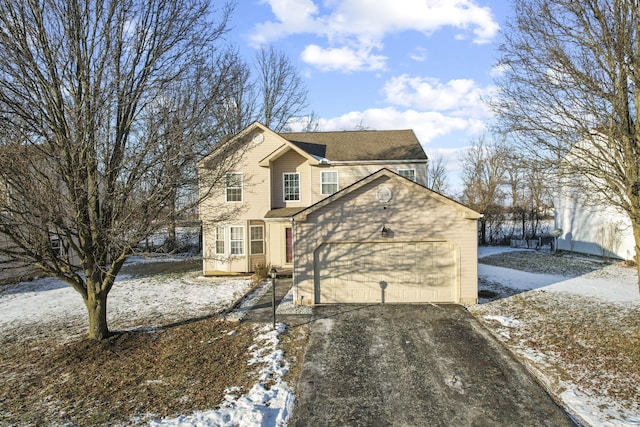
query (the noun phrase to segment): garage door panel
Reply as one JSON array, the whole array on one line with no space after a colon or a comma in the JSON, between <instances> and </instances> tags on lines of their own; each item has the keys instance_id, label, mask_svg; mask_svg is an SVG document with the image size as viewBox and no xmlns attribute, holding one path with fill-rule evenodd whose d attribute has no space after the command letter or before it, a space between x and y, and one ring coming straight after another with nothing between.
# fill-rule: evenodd
<instances>
[{"instance_id":1,"label":"garage door panel","mask_svg":"<svg viewBox=\"0 0 640 427\"><path fill-rule=\"evenodd\" d=\"M451 243L444 241L431 242L392 243L380 242L352 243L333 243L322 245L315 253L316 288L316 303L367 303L388 302L456 302L457 270L455 249Z\"/></svg>"}]
</instances>

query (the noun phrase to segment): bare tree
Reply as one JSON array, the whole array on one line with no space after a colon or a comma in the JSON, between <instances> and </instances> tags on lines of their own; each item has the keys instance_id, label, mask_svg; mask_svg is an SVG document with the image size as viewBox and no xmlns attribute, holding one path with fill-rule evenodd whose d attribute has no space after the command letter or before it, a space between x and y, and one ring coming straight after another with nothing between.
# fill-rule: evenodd
<instances>
[{"instance_id":1,"label":"bare tree","mask_svg":"<svg viewBox=\"0 0 640 427\"><path fill-rule=\"evenodd\" d=\"M215 122L221 126L219 140L226 140L232 137L257 119L258 103L258 95L256 89L256 83L252 77L251 66L241 59L237 51L230 51L222 58L221 63L225 64L224 69L228 71L228 78L229 86L225 92L225 96L218 105L215 110Z\"/></svg>"},{"instance_id":2,"label":"bare tree","mask_svg":"<svg viewBox=\"0 0 640 427\"><path fill-rule=\"evenodd\" d=\"M504 130L512 132L533 155L548 163L564 176L563 184L578 187L576 191L598 203L604 203L617 207L628 215L632 223L636 244L636 261L640 261L640 144L638 129L640 94L637 90L640 83L640 41L638 34L640 27L640 6L636 0L591 0L578 2L567 0L516 0L514 17L507 27L501 51L501 66L505 74L497 81L501 95L494 103Z\"/></svg>"},{"instance_id":3,"label":"bare tree","mask_svg":"<svg viewBox=\"0 0 640 427\"><path fill-rule=\"evenodd\" d=\"M71 0L0 0L0 179L7 189L0 201L0 232L11 244L0 249L9 258L31 264L63 280L81 294L88 311L90 339L103 339L109 335L107 320L107 297L122 265L138 243L173 220L176 196L194 189L196 174L182 172L194 166L204 146L215 134L205 122L208 107L220 97L206 87L203 71L214 69L216 46L226 31L230 6L214 12L206 0L120 0L79 2ZM212 177L212 187L224 173Z\"/></svg>"},{"instance_id":4,"label":"bare tree","mask_svg":"<svg viewBox=\"0 0 640 427\"><path fill-rule=\"evenodd\" d=\"M267 48L261 48L256 57L257 63L258 78L256 82L256 88L260 102L258 121L276 132L287 130L288 121L300 115L307 106L307 91L302 80L297 71L284 52L278 51L271 46Z\"/></svg>"},{"instance_id":5,"label":"bare tree","mask_svg":"<svg viewBox=\"0 0 640 427\"><path fill-rule=\"evenodd\" d=\"M446 164L441 155L430 159L427 170L427 187L439 193L444 194L449 190L449 186L446 169Z\"/></svg>"},{"instance_id":6,"label":"bare tree","mask_svg":"<svg viewBox=\"0 0 640 427\"><path fill-rule=\"evenodd\" d=\"M463 170L462 172L463 192L460 198L462 203L483 214L480 223L480 244L486 244L493 239L491 230L499 230L504 212L503 205L504 196L501 187L504 183L505 177L507 151L499 144L492 140L488 140L486 135L475 140L461 161ZM487 228L490 228L489 239L487 239Z\"/></svg>"}]
</instances>

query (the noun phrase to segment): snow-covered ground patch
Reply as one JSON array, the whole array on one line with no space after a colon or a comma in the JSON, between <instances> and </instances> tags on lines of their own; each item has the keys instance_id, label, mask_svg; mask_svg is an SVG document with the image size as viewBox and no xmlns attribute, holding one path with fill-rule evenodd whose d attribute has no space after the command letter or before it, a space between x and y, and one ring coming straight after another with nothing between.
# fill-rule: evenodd
<instances>
[{"instance_id":1,"label":"snow-covered ground patch","mask_svg":"<svg viewBox=\"0 0 640 427\"><path fill-rule=\"evenodd\" d=\"M228 389L225 400L219 408L151 422L149 426L156 427L201 426L285 426L292 411L295 398L293 393L282 378L289 368L282 351L278 349L278 335L286 330L285 324L278 324L275 331L269 326L262 326L252 348L252 358L248 363L260 366L260 374L259 381L249 390L243 394L235 388Z\"/></svg>"},{"instance_id":2,"label":"snow-covered ground patch","mask_svg":"<svg viewBox=\"0 0 640 427\"><path fill-rule=\"evenodd\" d=\"M108 304L108 322L112 329L152 329L176 322L210 316L226 311L252 289L250 279L219 278L203 277L197 272L154 275L149 277L133 278L125 274L119 277L109 295ZM152 422L153 426L243 426L264 425L274 426L285 425L293 407L294 395L283 378L289 367L282 350L278 349L279 336L286 328L280 323L275 331L268 326L262 326L256 331L251 362L259 373L259 380L244 393L240 390L229 389L226 399L220 407ZM32 281L17 283L0 288L0 332L5 335L19 335L25 331L49 334L54 330L65 340L86 334L87 314L81 296L65 283L53 278L43 278ZM237 320L267 287L262 286L242 304ZM144 263L144 259L134 259L129 265ZM138 424L134 418L130 424Z\"/></svg>"},{"instance_id":3,"label":"snow-covered ground patch","mask_svg":"<svg viewBox=\"0 0 640 427\"><path fill-rule=\"evenodd\" d=\"M207 315L220 311L243 296L250 288L250 279L240 279L205 278L195 272L176 275L164 275L147 277L136 279L118 279L111 290L108 300L108 322L111 327L120 329L125 328L152 327L175 321ZM0 288L0 329L65 319L68 323L72 318L78 326L78 333L82 333L86 325L87 313L81 295L65 283L53 278L43 278L29 282L24 282Z\"/></svg>"},{"instance_id":4,"label":"snow-covered ground patch","mask_svg":"<svg viewBox=\"0 0 640 427\"><path fill-rule=\"evenodd\" d=\"M558 257L531 252L526 272L512 268L500 267L499 251L491 249L492 265L479 264L479 287L497 294L494 301L473 306L468 309L533 372L551 393L555 395L578 421L586 425L603 426L640 426L640 391L637 386L640 381L640 300L636 271L619 265L606 265L582 274L576 273L595 260L569 256ZM503 253L505 265L513 265L513 254ZM564 272L565 274L533 273L536 261L541 272Z\"/></svg>"}]
</instances>

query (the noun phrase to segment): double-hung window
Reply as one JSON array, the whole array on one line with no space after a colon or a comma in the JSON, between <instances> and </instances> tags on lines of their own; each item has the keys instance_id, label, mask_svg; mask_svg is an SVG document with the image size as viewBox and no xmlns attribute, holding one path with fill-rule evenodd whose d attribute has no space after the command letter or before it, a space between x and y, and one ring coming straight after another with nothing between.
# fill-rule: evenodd
<instances>
[{"instance_id":1,"label":"double-hung window","mask_svg":"<svg viewBox=\"0 0 640 427\"><path fill-rule=\"evenodd\" d=\"M240 226L230 226L229 229L230 255L245 255L244 242L244 227Z\"/></svg>"},{"instance_id":2,"label":"double-hung window","mask_svg":"<svg viewBox=\"0 0 640 427\"><path fill-rule=\"evenodd\" d=\"M300 201L300 173L283 173L283 183L284 201Z\"/></svg>"},{"instance_id":3,"label":"double-hung window","mask_svg":"<svg viewBox=\"0 0 640 427\"><path fill-rule=\"evenodd\" d=\"M321 171L321 195L330 195L338 191L338 171Z\"/></svg>"},{"instance_id":4,"label":"double-hung window","mask_svg":"<svg viewBox=\"0 0 640 427\"><path fill-rule=\"evenodd\" d=\"M226 202L242 202L243 192L243 177L242 173L235 172L231 172L226 174Z\"/></svg>"},{"instance_id":5,"label":"double-hung window","mask_svg":"<svg viewBox=\"0 0 640 427\"><path fill-rule=\"evenodd\" d=\"M225 252L225 244L224 227L220 226L216 226L214 230L215 232L215 254L224 254Z\"/></svg>"},{"instance_id":6,"label":"double-hung window","mask_svg":"<svg viewBox=\"0 0 640 427\"><path fill-rule=\"evenodd\" d=\"M416 173L415 169L399 169L398 172L398 174L411 180L414 181L416 180Z\"/></svg>"}]
</instances>

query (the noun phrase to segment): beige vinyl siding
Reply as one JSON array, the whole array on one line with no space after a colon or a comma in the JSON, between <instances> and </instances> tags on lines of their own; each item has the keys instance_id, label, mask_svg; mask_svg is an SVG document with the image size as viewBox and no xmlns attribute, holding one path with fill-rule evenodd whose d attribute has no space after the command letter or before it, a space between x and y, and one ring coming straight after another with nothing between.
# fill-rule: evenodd
<instances>
[{"instance_id":1,"label":"beige vinyl siding","mask_svg":"<svg viewBox=\"0 0 640 427\"><path fill-rule=\"evenodd\" d=\"M271 194L271 204L273 208L292 207L304 207L311 205L311 193L310 188L311 184L310 173L310 167L306 158L292 150L282 155L272 163L271 172L272 191ZM300 201L284 201L283 185L284 181L283 177L285 173L298 173L300 181Z\"/></svg>"},{"instance_id":2,"label":"beige vinyl siding","mask_svg":"<svg viewBox=\"0 0 640 427\"><path fill-rule=\"evenodd\" d=\"M322 165L311 167L311 179L313 183L311 187L312 201L311 205L329 196L321 194L321 171L337 171L339 180L338 184L339 190L347 187L381 169L386 168L396 173L400 169L415 169L416 177L416 182L422 185L426 185L426 166L425 162L419 163L407 162L409 163L390 163L386 164L382 163L352 165L354 164L342 165Z\"/></svg>"},{"instance_id":3,"label":"beige vinyl siding","mask_svg":"<svg viewBox=\"0 0 640 427\"><path fill-rule=\"evenodd\" d=\"M271 186L271 174L269 168L259 166L259 162L284 144L283 140L276 134L269 130L257 126L249 135L247 141L247 148L240 162L233 168L233 172L241 172L243 178L242 197L243 201L226 203L226 195L225 182L218 188L213 190L208 197L202 201L200 211L200 218L203 224L203 274L212 274L217 271L228 272L249 272L255 263L260 261L258 257L250 257L250 251L249 226L252 220L262 219L271 208L270 192ZM244 255L230 256L229 227L233 226L244 226ZM225 225L225 255L215 253L215 225ZM252 136L259 132L263 133L263 141L257 144L252 140ZM230 223L228 217L224 223L217 224L216 219L226 216L233 219ZM201 197L206 189L201 188Z\"/></svg>"},{"instance_id":4,"label":"beige vinyl siding","mask_svg":"<svg viewBox=\"0 0 640 427\"><path fill-rule=\"evenodd\" d=\"M314 211L305 220L295 222L296 259L294 275L296 279L296 299L298 303L314 304L317 283L314 278L314 255L321 245L332 243L353 242L418 242L441 241L452 245L459 260L456 267L458 280L456 302L476 302L477 295L477 220L466 218L466 212L455 203L399 177L383 175L372 182ZM376 192L381 185L392 190L392 198L387 204L377 201ZM391 237L383 238L381 233L383 225L390 230Z\"/></svg>"}]
</instances>

